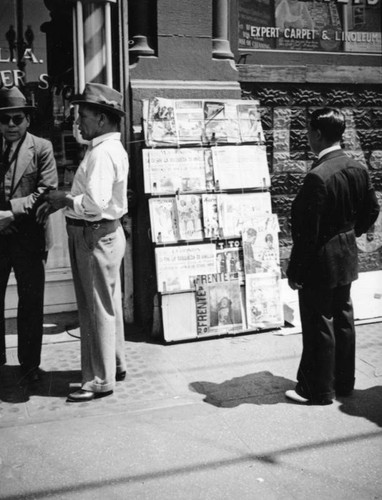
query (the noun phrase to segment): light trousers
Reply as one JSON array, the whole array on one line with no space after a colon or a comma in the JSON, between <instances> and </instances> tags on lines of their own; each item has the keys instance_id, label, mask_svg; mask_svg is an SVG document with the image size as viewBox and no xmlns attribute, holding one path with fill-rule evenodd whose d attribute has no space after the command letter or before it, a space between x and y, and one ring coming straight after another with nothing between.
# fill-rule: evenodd
<instances>
[{"instance_id":1,"label":"light trousers","mask_svg":"<svg viewBox=\"0 0 382 500\"><path fill-rule=\"evenodd\" d=\"M124 352L124 330L122 306L121 281L121 265L125 250L126 242L123 230L120 224L110 232L110 228L101 224L98 228L67 225L68 238L70 257L75 290L77 300L80 326L81 344L82 389L95 392L106 392L114 389L116 372L126 371L126 362Z\"/></svg>"}]
</instances>

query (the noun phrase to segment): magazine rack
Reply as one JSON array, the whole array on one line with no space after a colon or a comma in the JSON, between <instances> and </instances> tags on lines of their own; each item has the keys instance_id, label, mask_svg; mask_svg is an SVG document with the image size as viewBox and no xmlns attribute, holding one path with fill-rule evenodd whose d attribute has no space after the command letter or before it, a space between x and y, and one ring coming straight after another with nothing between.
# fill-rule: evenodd
<instances>
[{"instance_id":1,"label":"magazine rack","mask_svg":"<svg viewBox=\"0 0 382 500\"><path fill-rule=\"evenodd\" d=\"M279 327L284 324L281 296L281 278L279 265L278 224L277 216L271 212L270 179L258 101L226 100L176 100L155 98L143 101L143 121L146 147L143 151L144 187L148 200L152 241L154 246L157 286L153 316L162 315L159 322L154 319L154 329L160 323L163 327L163 337L166 342L248 332Z\"/></svg>"}]
</instances>

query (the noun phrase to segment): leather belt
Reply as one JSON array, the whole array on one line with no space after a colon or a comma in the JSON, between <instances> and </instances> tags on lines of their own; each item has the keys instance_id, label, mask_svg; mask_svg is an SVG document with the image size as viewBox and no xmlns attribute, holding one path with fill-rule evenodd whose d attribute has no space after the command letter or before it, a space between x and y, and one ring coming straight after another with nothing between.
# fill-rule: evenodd
<instances>
[{"instance_id":1,"label":"leather belt","mask_svg":"<svg viewBox=\"0 0 382 500\"><path fill-rule=\"evenodd\" d=\"M66 218L66 222L68 225L82 227L89 227L93 229L97 229L103 226L111 226L115 228L119 225L119 220L102 219L97 221L89 221L82 219L75 219L67 217Z\"/></svg>"}]
</instances>

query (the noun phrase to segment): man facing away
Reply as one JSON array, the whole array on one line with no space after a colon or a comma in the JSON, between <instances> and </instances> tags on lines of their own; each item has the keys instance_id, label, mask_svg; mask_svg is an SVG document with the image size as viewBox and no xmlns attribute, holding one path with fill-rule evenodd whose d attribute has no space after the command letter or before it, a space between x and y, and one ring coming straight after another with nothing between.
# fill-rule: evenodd
<instances>
[{"instance_id":1,"label":"man facing away","mask_svg":"<svg viewBox=\"0 0 382 500\"><path fill-rule=\"evenodd\" d=\"M346 155L339 144L345 129L345 118L339 110L330 107L313 111L308 126L308 137L312 151L318 155L318 160L307 174L303 184L292 205L292 232L293 246L287 273L289 285L294 290L298 290L302 332L303 350L297 374L296 390L286 391L286 397L300 403L322 405L331 404L334 396L349 396L353 391L355 379L355 331L352 302L350 294L351 284L358 276L358 266L356 238L367 231L377 218L379 211L379 206L366 168Z\"/></svg>"},{"instance_id":2,"label":"man facing away","mask_svg":"<svg viewBox=\"0 0 382 500\"><path fill-rule=\"evenodd\" d=\"M83 93L71 102L79 105L79 116L77 122L82 138L90 142L84 158L78 168L69 194L63 191L49 192L46 198L53 210L63 208L66 218L70 258L78 307L81 337L81 353L82 387L68 396L67 402L81 402L108 395L113 392L116 380L124 380L126 373L126 363L124 353L124 331L122 307L120 269L125 250L126 242L120 220L127 211L127 184L129 164L127 154L121 143L119 129L120 119L124 114L121 94L108 86L96 83L87 83Z\"/></svg>"},{"instance_id":3,"label":"man facing away","mask_svg":"<svg viewBox=\"0 0 382 500\"><path fill-rule=\"evenodd\" d=\"M16 277L18 296L17 325L18 341L18 359L20 363L23 377L27 382L38 382L41 377L40 365L43 331L43 309L45 274L45 264L47 256L44 225L36 223L36 208L43 194L49 189L56 189L58 180L57 171L51 142L35 136L26 131L30 124L30 114L34 107L27 105L26 98L17 87L8 88L2 87L0 91L0 144L2 155L0 169L0 366L6 363L4 304L8 280L12 269Z\"/></svg>"}]
</instances>

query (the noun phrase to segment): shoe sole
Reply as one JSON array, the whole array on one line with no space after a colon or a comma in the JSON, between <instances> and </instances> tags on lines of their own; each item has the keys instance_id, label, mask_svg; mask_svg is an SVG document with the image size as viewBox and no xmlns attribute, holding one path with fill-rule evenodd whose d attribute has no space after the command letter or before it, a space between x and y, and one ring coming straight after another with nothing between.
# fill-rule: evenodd
<instances>
[{"instance_id":1,"label":"shoe sole","mask_svg":"<svg viewBox=\"0 0 382 500\"><path fill-rule=\"evenodd\" d=\"M68 397L66 400L66 402L73 403L89 402L94 400L96 399L100 399L110 395L113 394L113 391L108 391L106 392L98 393L94 393L94 396L90 398L72 398Z\"/></svg>"}]
</instances>

